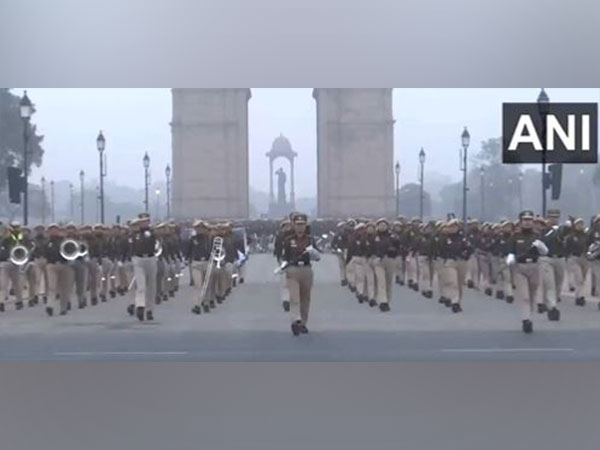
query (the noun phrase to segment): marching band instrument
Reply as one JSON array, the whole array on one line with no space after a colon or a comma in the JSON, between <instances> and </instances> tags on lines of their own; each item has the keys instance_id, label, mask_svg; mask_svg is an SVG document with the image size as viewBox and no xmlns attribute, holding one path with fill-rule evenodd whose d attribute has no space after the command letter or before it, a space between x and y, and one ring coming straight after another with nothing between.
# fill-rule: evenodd
<instances>
[{"instance_id":1,"label":"marching band instrument","mask_svg":"<svg viewBox=\"0 0 600 450\"><path fill-rule=\"evenodd\" d=\"M33 250L33 247L30 251L25 245L18 244L11 249L9 258L11 262L17 266L24 266L29 261L30 255Z\"/></svg>"},{"instance_id":2,"label":"marching band instrument","mask_svg":"<svg viewBox=\"0 0 600 450\"><path fill-rule=\"evenodd\" d=\"M212 247L206 272L201 289L200 296L201 299L204 299L207 291L212 274L213 268L216 264L217 269L221 269L220 264L225 256L223 245L223 238L219 236L214 237Z\"/></svg>"},{"instance_id":3,"label":"marching band instrument","mask_svg":"<svg viewBox=\"0 0 600 450\"><path fill-rule=\"evenodd\" d=\"M155 248L154 255L155 257L159 257L162 253L163 251L163 247L161 242L157 239L155 242Z\"/></svg>"},{"instance_id":4,"label":"marching band instrument","mask_svg":"<svg viewBox=\"0 0 600 450\"><path fill-rule=\"evenodd\" d=\"M61 242L59 253L60 252L61 257L68 261L73 261L82 256L81 243L73 239L66 239Z\"/></svg>"}]
</instances>

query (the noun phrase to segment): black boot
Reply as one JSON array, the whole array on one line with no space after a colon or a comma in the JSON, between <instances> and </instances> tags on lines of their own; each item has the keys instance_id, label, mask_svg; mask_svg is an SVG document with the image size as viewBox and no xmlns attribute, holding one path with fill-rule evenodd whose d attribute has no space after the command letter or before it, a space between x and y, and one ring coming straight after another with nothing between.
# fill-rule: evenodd
<instances>
[{"instance_id":1,"label":"black boot","mask_svg":"<svg viewBox=\"0 0 600 450\"><path fill-rule=\"evenodd\" d=\"M100 297L101 302L106 302L107 300L106 296L103 294L101 294Z\"/></svg>"},{"instance_id":2,"label":"black boot","mask_svg":"<svg viewBox=\"0 0 600 450\"><path fill-rule=\"evenodd\" d=\"M116 296L116 292L113 290L111 290L110 289L109 294L111 298L115 298Z\"/></svg>"},{"instance_id":3,"label":"black boot","mask_svg":"<svg viewBox=\"0 0 600 450\"><path fill-rule=\"evenodd\" d=\"M4 302L0 302L0 312L4 312L5 310L5 306Z\"/></svg>"},{"instance_id":4,"label":"black boot","mask_svg":"<svg viewBox=\"0 0 600 450\"><path fill-rule=\"evenodd\" d=\"M92 298L91 299L91 304L92 306L96 306L98 303L98 299L94 297Z\"/></svg>"},{"instance_id":5,"label":"black boot","mask_svg":"<svg viewBox=\"0 0 600 450\"><path fill-rule=\"evenodd\" d=\"M53 308L51 307L46 307L45 310L47 315L49 316L53 316Z\"/></svg>"},{"instance_id":6,"label":"black boot","mask_svg":"<svg viewBox=\"0 0 600 450\"><path fill-rule=\"evenodd\" d=\"M159 305L162 303L162 299L161 299L160 295L157 295L155 301L156 304Z\"/></svg>"},{"instance_id":7,"label":"black boot","mask_svg":"<svg viewBox=\"0 0 600 450\"><path fill-rule=\"evenodd\" d=\"M201 307L199 305L195 305L191 310L193 314L200 315L201 313Z\"/></svg>"},{"instance_id":8,"label":"black boot","mask_svg":"<svg viewBox=\"0 0 600 450\"><path fill-rule=\"evenodd\" d=\"M493 291L492 290L491 288L486 288L484 292L485 292L486 295L491 296L492 296Z\"/></svg>"},{"instance_id":9,"label":"black boot","mask_svg":"<svg viewBox=\"0 0 600 450\"><path fill-rule=\"evenodd\" d=\"M462 312L462 308L460 304L456 303L454 304L452 304L452 311L453 313L457 313Z\"/></svg>"},{"instance_id":10,"label":"black boot","mask_svg":"<svg viewBox=\"0 0 600 450\"><path fill-rule=\"evenodd\" d=\"M560 311L555 307L551 309L547 313L549 321L559 321L560 319Z\"/></svg>"},{"instance_id":11,"label":"black boot","mask_svg":"<svg viewBox=\"0 0 600 450\"><path fill-rule=\"evenodd\" d=\"M28 307L32 307L36 305L34 304L36 304L34 299L30 299L28 302Z\"/></svg>"},{"instance_id":12,"label":"black boot","mask_svg":"<svg viewBox=\"0 0 600 450\"><path fill-rule=\"evenodd\" d=\"M135 312L135 308L134 304L129 304L127 308L127 313L131 316L133 316Z\"/></svg>"},{"instance_id":13,"label":"black boot","mask_svg":"<svg viewBox=\"0 0 600 450\"><path fill-rule=\"evenodd\" d=\"M578 306L585 306L586 302L584 297L580 297L575 300L575 304Z\"/></svg>"},{"instance_id":14,"label":"black boot","mask_svg":"<svg viewBox=\"0 0 600 450\"><path fill-rule=\"evenodd\" d=\"M472 289L474 288L474 284L473 280L468 280L467 282L467 286L468 288Z\"/></svg>"},{"instance_id":15,"label":"black boot","mask_svg":"<svg viewBox=\"0 0 600 450\"><path fill-rule=\"evenodd\" d=\"M87 306L86 305L85 301L79 301L78 304L78 309L83 309Z\"/></svg>"},{"instance_id":16,"label":"black boot","mask_svg":"<svg viewBox=\"0 0 600 450\"><path fill-rule=\"evenodd\" d=\"M169 297L173 298L175 294L174 291L171 290L169 293Z\"/></svg>"},{"instance_id":17,"label":"black boot","mask_svg":"<svg viewBox=\"0 0 600 450\"><path fill-rule=\"evenodd\" d=\"M419 292L419 284L417 283L413 283L412 288L415 292Z\"/></svg>"},{"instance_id":18,"label":"black boot","mask_svg":"<svg viewBox=\"0 0 600 450\"><path fill-rule=\"evenodd\" d=\"M504 292L502 290L498 290L497 292L496 290L496 298L500 300L504 299Z\"/></svg>"},{"instance_id":19,"label":"black boot","mask_svg":"<svg viewBox=\"0 0 600 450\"><path fill-rule=\"evenodd\" d=\"M153 313L152 311L146 311L146 320L151 321L153 321L154 320Z\"/></svg>"},{"instance_id":20,"label":"black boot","mask_svg":"<svg viewBox=\"0 0 600 450\"><path fill-rule=\"evenodd\" d=\"M210 308L214 309L216 306L214 300L212 300L209 302Z\"/></svg>"},{"instance_id":21,"label":"black boot","mask_svg":"<svg viewBox=\"0 0 600 450\"><path fill-rule=\"evenodd\" d=\"M308 334L308 330L306 326L307 325L302 324L300 327L300 333L304 334Z\"/></svg>"},{"instance_id":22,"label":"black boot","mask_svg":"<svg viewBox=\"0 0 600 450\"><path fill-rule=\"evenodd\" d=\"M66 311L70 311L71 309L71 303L72 302L68 301L66 307Z\"/></svg>"},{"instance_id":23,"label":"black boot","mask_svg":"<svg viewBox=\"0 0 600 450\"><path fill-rule=\"evenodd\" d=\"M347 286L348 283L347 280L341 280L341 285L342 287Z\"/></svg>"},{"instance_id":24,"label":"black boot","mask_svg":"<svg viewBox=\"0 0 600 450\"><path fill-rule=\"evenodd\" d=\"M24 306L22 301L18 301L16 302L15 303L15 308L16 310L20 310L23 309L23 305Z\"/></svg>"},{"instance_id":25,"label":"black boot","mask_svg":"<svg viewBox=\"0 0 600 450\"><path fill-rule=\"evenodd\" d=\"M438 303L443 304L447 303L446 302L445 298L442 295L440 298L439 296Z\"/></svg>"},{"instance_id":26,"label":"black boot","mask_svg":"<svg viewBox=\"0 0 600 450\"><path fill-rule=\"evenodd\" d=\"M522 323L522 328L523 332L528 334L533 332L533 326L531 321L529 320L523 320Z\"/></svg>"},{"instance_id":27,"label":"black boot","mask_svg":"<svg viewBox=\"0 0 600 450\"><path fill-rule=\"evenodd\" d=\"M381 303L379 306L381 312L386 312L390 311L390 308L388 303Z\"/></svg>"},{"instance_id":28,"label":"black boot","mask_svg":"<svg viewBox=\"0 0 600 450\"><path fill-rule=\"evenodd\" d=\"M296 321L291 324L291 330L294 336L298 336L300 334L301 330L301 323L300 321Z\"/></svg>"},{"instance_id":29,"label":"black boot","mask_svg":"<svg viewBox=\"0 0 600 450\"><path fill-rule=\"evenodd\" d=\"M139 321L144 321L145 309L145 308L141 306L136 308L136 315Z\"/></svg>"},{"instance_id":30,"label":"black boot","mask_svg":"<svg viewBox=\"0 0 600 450\"><path fill-rule=\"evenodd\" d=\"M374 307L377 306L377 302L376 301L372 299L372 300L369 301L369 305L370 307Z\"/></svg>"},{"instance_id":31,"label":"black boot","mask_svg":"<svg viewBox=\"0 0 600 450\"><path fill-rule=\"evenodd\" d=\"M507 295L506 298L506 302L510 304L514 302L514 297L511 295Z\"/></svg>"},{"instance_id":32,"label":"black boot","mask_svg":"<svg viewBox=\"0 0 600 450\"><path fill-rule=\"evenodd\" d=\"M283 301L282 304L282 306L285 312L289 312L290 310L290 302L288 301Z\"/></svg>"},{"instance_id":33,"label":"black boot","mask_svg":"<svg viewBox=\"0 0 600 450\"><path fill-rule=\"evenodd\" d=\"M547 312L547 306L544 304L539 304L538 303L537 308L538 313L542 314Z\"/></svg>"},{"instance_id":34,"label":"black boot","mask_svg":"<svg viewBox=\"0 0 600 450\"><path fill-rule=\"evenodd\" d=\"M210 308L208 304L203 304L202 307L204 313L208 313L210 312Z\"/></svg>"}]
</instances>

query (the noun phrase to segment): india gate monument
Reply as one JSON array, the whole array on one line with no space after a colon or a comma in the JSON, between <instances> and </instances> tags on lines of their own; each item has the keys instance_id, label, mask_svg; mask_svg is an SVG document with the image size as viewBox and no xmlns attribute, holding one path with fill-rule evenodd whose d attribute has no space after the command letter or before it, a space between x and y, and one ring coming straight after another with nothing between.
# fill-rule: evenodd
<instances>
[{"instance_id":1,"label":"india gate monument","mask_svg":"<svg viewBox=\"0 0 600 450\"><path fill-rule=\"evenodd\" d=\"M251 98L251 90L246 88L174 88L172 92L172 123L173 211L176 218L200 217L241 219L249 217L249 173L248 104ZM393 155L394 151L392 97L392 88L315 88L313 94L316 103L317 131L317 216L323 218L344 218L357 215L377 216L394 216L394 201ZM270 158L271 182L270 203L274 202L272 157L267 154ZM287 156L291 164L291 178L293 187L293 157ZM276 171L278 179L286 175ZM290 201L298 194L292 191Z\"/></svg>"}]
</instances>

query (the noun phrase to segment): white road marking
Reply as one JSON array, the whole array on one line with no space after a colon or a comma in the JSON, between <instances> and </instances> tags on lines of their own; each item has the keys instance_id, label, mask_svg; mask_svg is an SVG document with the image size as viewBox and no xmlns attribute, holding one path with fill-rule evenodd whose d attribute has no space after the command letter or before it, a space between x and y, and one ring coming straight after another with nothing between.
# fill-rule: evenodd
<instances>
[{"instance_id":1,"label":"white road marking","mask_svg":"<svg viewBox=\"0 0 600 450\"><path fill-rule=\"evenodd\" d=\"M509 352L571 352L576 351L572 348L461 348L456 349L441 349L442 352L469 353L474 353Z\"/></svg>"},{"instance_id":2,"label":"white road marking","mask_svg":"<svg viewBox=\"0 0 600 450\"><path fill-rule=\"evenodd\" d=\"M172 355L175 356L186 355L189 353L186 351L103 351L98 351L96 352L55 352L54 355L57 356L141 356L158 356L156 355L164 356L168 356Z\"/></svg>"}]
</instances>

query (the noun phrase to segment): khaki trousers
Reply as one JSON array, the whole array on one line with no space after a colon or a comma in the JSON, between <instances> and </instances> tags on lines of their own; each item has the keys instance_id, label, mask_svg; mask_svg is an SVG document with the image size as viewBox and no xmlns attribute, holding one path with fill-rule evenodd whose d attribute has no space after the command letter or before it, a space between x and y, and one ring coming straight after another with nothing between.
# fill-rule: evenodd
<instances>
[{"instance_id":1,"label":"khaki trousers","mask_svg":"<svg viewBox=\"0 0 600 450\"><path fill-rule=\"evenodd\" d=\"M396 274L400 281L403 283L405 282L405 263L406 261L404 256L398 256L395 258L396 266Z\"/></svg>"},{"instance_id":2,"label":"khaki trousers","mask_svg":"<svg viewBox=\"0 0 600 450\"><path fill-rule=\"evenodd\" d=\"M208 266L208 261L192 261L191 264L191 271L194 282L194 291L196 295L196 299L194 302L194 304L199 306L209 304L209 297L210 287L208 287L205 294L202 299L201 296L202 287L205 281L206 274ZM210 277L214 280L213 276Z\"/></svg>"},{"instance_id":3,"label":"khaki trousers","mask_svg":"<svg viewBox=\"0 0 600 450\"><path fill-rule=\"evenodd\" d=\"M514 272L515 294L516 299L521 302L522 308L522 320L530 320L534 312L534 309L536 302L537 291L539 287L540 271L538 263L531 262L529 263L520 263L516 264Z\"/></svg>"},{"instance_id":4,"label":"khaki trousers","mask_svg":"<svg viewBox=\"0 0 600 450\"><path fill-rule=\"evenodd\" d=\"M74 284L76 297L79 303L84 303L86 294L88 271L85 261L81 260L76 260L69 263L69 265L73 273L74 280Z\"/></svg>"},{"instance_id":5,"label":"khaki trousers","mask_svg":"<svg viewBox=\"0 0 600 450\"><path fill-rule=\"evenodd\" d=\"M340 277L341 281L347 280L346 269L345 259L344 252L338 252L340 251L336 252L336 256L338 261L338 265L340 273Z\"/></svg>"},{"instance_id":6,"label":"khaki trousers","mask_svg":"<svg viewBox=\"0 0 600 450\"><path fill-rule=\"evenodd\" d=\"M449 259L444 261L440 271L440 287L441 295L446 298L451 300L452 304L460 304L462 303L465 280L468 268L468 261L462 260L455 260Z\"/></svg>"},{"instance_id":7,"label":"khaki trousers","mask_svg":"<svg viewBox=\"0 0 600 450\"><path fill-rule=\"evenodd\" d=\"M67 304L71 299L71 294L73 290L74 278L74 273L71 267L65 263L57 263L55 264L47 264L48 280L48 289L47 296L48 306L59 312L65 312L67 308Z\"/></svg>"},{"instance_id":8,"label":"khaki trousers","mask_svg":"<svg viewBox=\"0 0 600 450\"><path fill-rule=\"evenodd\" d=\"M307 325L311 299L311 292L313 281L313 274L311 266L291 266L286 269L286 278L290 296L290 310L292 322L299 321L304 325Z\"/></svg>"},{"instance_id":9,"label":"khaki trousers","mask_svg":"<svg viewBox=\"0 0 600 450\"><path fill-rule=\"evenodd\" d=\"M479 269L478 285L483 292L486 288L491 288L492 281L491 280L491 270L490 257L486 254L476 254L477 265Z\"/></svg>"},{"instance_id":10,"label":"khaki trousers","mask_svg":"<svg viewBox=\"0 0 600 450\"><path fill-rule=\"evenodd\" d=\"M553 257L540 257L539 259L541 279L541 289L539 289L541 302L539 303L546 303L551 307L555 307L561 294L565 276L565 264L563 258Z\"/></svg>"},{"instance_id":11,"label":"khaki trousers","mask_svg":"<svg viewBox=\"0 0 600 450\"><path fill-rule=\"evenodd\" d=\"M590 268L590 262L583 256L570 256L567 260L567 265L571 279L571 283L575 289L575 297L578 298L586 296L585 282Z\"/></svg>"},{"instance_id":12,"label":"khaki trousers","mask_svg":"<svg viewBox=\"0 0 600 450\"><path fill-rule=\"evenodd\" d=\"M8 298L10 290L9 285L13 288L16 301L22 301L23 287L23 280L22 273L19 267L9 261L0 262L0 302L5 302Z\"/></svg>"},{"instance_id":13,"label":"khaki trousers","mask_svg":"<svg viewBox=\"0 0 600 450\"><path fill-rule=\"evenodd\" d=\"M280 293L281 301L283 302L290 301L290 297L289 290L287 284L287 279L285 271L279 275L280 285Z\"/></svg>"},{"instance_id":14,"label":"khaki trousers","mask_svg":"<svg viewBox=\"0 0 600 450\"><path fill-rule=\"evenodd\" d=\"M357 257L352 257L351 259L346 266L346 274L349 286L352 287L356 287L356 283L357 279L356 274L356 263L355 258Z\"/></svg>"},{"instance_id":15,"label":"khaki trousers","mask_svg":"<svg viewBox=\"0 0 600 450\"><path fill-rule=\"evenodd\" d=\"M472 254L469 258L467 262L467 266L466 281L472 281L475 288L480 288L480 271L478 259L476 254Z\"/></svg>"},{"instance_id":16,"label":"khaki trousers","mask_svg":"<svg viewBox=\"0 0 600 450\"><path fill-rule=\"evenodd\" d=\"M90 294L90 299L97 299L99 294L98 290L100 281L100 275L101 271L97 259L90 259L87 261L85 261L87 267L88 275L88 283Z\"/></svg>"},{"instance_id":17,"label":"khaki trousers","mask_svg":"<svg viewBox=\"0 0 600 450\"><path fill-rule=\"evenodd\" d=\"M365 257L354 257L355 261L356 283L356 288L358 293L365 296L370 300L375 300L375 282L373 269L369 262L369 259Z\"/></svg>"},{"instance_id":18,"label":"khaki trousers","mask_svg":"<svg viewBox=\"0 0 600 450\"><path fill-rule=\"evenodd\" d=\"M134 274L136 281L135 306L138 307L144 307L148 310L153 310L155 302L156 290L156 280L157 264L156 257L138 257L133 257L134 270Z\"/></svg>"},{"instance_id":19,"label":"khaki trousers","mask_svg":"<svg viewBox=\"0 0 600 450\"><path fill-rule=\"evenodd\" d=\"M164 260L160 258L157 259L156 288L156 297L162 297L166 290L166 264Z\"/></svg>"},{"instance_id":20,"label":"khaki trousers","mask_svg":"<svg viewBox=\"0 0 600 450\"><path fill-rule=\"evenodd\" d=\"M419 269L418 260L416 255L409 255L406 259L406 276L410 282L411 281L417 283L419 279Z\"/></svg>"},{"instance_id":21,"label":"khaki trousers","mask_svg":"<svg viewBox=\"0 0 600 450\"><path fill-rule=\"evenodd\" d=\"M395 268L395 259L387 257L373 259L374 274L377 288L376 289L376 299L379 304L384 303L390 303L392 298Z\"/></svg>"},{"instance_id":22,"label":"khaki trousers","mask_svg":"<svg viewBox=\"0 0 600 450\"><path fill-rule=\"evenodd\" d=\"M491 271L490 274L491 283L496 285L496 290L505 292L504 270L502 270L503 258L500 256L490 255L490 267Z\"/></svg>"},{"instance_id":23,"label":"khaki trousers","mask_svg":"<svg viewBox=\"0 0 600 450\"><path fill-rule=\"evenodd\" d=\"M426 256L418 255L418 263L420 276L419 281L419 285L421 292L432 291L432 270L430 258Z\"/></svg>"},{"instance_id":24,"label":"khaki trousers","mask_svg":"<svg viewBox=\"0 0 600 450\"><path fill-rule=\"evenodd\" d=\"M590 272L592 275L592 281L591 285L596 288L594 293L596 297L600 297L600 260L594 260L590 262Z\"/></svg>"}]
</instances>

